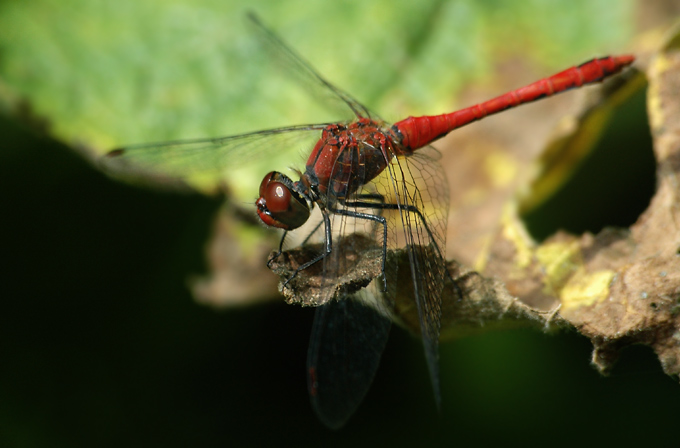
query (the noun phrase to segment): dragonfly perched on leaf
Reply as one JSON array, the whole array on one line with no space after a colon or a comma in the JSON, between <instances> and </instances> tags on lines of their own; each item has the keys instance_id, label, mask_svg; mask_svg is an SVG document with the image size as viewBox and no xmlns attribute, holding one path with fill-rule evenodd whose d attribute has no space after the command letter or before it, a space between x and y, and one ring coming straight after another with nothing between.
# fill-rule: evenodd
<instances>
[{"instance_id":1,"label":"dragonfly perched on leaf","mask_svg":"<svg viewBox=\"0 0 680 448\"><path fill-rule=\"evenodd\" d=\"M255 204L257 215L265 225L285 230L279 248L269 260L269 265L283 275L281 286L289 301L317 307L308 355L308 385L313 408L321 420L331 428L341 427L360 404L372 382L393 321L404 323L407 312L416 315L437 404L440 400L438 350L443 291L450 286L460 299L463 295L446 269L445 251L448 208L448 187L437 150L429 145L453 130L497 112L590 83L599 82L634 62L631 55L597 58L488 101L455 112L433 116L410 117L393 124L383 121L350 95L331 84L253 15L249 16L276 50L347 107L355 118L346 122L300 125L224 137L135 145L109 151L105 161L115 169L129 169L186 180L208 172L224 176L254 153L275 152L310 141L310 155L297 180L275 170L264 175ZM321 216L303 243L303 252L282 251L286 234L304 226L315 208ZM301 291L313 283L313 294ZM363 270L364 276L352 276L356 270Z\"/></svg>"}]
</instances>

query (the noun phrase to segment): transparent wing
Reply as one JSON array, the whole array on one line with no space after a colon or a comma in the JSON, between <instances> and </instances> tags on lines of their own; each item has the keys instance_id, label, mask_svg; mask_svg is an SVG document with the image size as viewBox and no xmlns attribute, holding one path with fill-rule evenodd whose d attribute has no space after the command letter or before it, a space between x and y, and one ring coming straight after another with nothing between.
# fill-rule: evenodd
<instances>
[{"instance_id":1,"label":"transparent wing","mask_svg":"<svg viewBox=\"0 0 680 448\"><path fill-rule=\"evenodd\" d=\"M255 160L259 161L290 150L310 150L321 135L321 131L327 124L313 124L287 127L225 137L174 141L136 145L114 149L102 158L103 169L114 175L163 176L190 181L200 179L207 182L217 182L228 177L231 172L239 169L245 163Z\"/></svg>"},{"instance_id":2,"label":"transparent wing","mask_svg":"<svg viewBox=\"0 0 680 448\"><path fill-rule=\"evenodd\" d=\"M378 368L380 359L388 339L391 322L388 318L360 302L356 296L350 296L338 301L334 300L317 308L314 321L307 362L308 374L308 385L312 406L319 419L331 429L337 429L344 425L357 408L368 391Z\"/></svg>"},{"instance_id":3,"label":"transparent wing","mask_svg":"<svg viewBox=\"0 0 680 448\"><path fill-rule=\"evenodd\" d=\"M367 356L346 341L333 341L328 325L334 328L336 336L365 325L368 331L377 324L369 322L354 323L347 303L351 294L372 292L377 299L371 306L382 316L388 316L413 331L421 333L435 394L439 403L438 349L442 295L445 277L445 237L448 209L448 187L444 173L438 161L439 153L429 146L408 157L394 157L380 175L373 179L368 178L376 171L368 168L358 154L337 162L329 184L326 204L330 225L332 249L328 256L298 274L290 283L292 294L289 300L324 307L318 314L310 349L310 391L314 406L321 419L331 427L341 425L356 408L370 383L364 375L358 380L344 366L353 366L351 358ZM303 260L314 258L323 250L325 225L313 226L316 244L304 244ZM330 365L319 361L334 352L337 363L331 365L338 371L318 371L318 365ZM358 191L348 195L343 175L363 185ZM385 282L382 277L381 260L385 260ZM351 173L347 174L347 167L352 167ZM360 151L371 151L364 146ZM352 397L347 401L339 397Z\"/></svg>"},{"instance_id":4,"label":"transparent wing","mask_svg":"<svg viewBox=\"0 0 680 448\"><path fill-rule=\"evenodd\" d=\"M330 217L334 244L332 253L323 260L323 283L334 284L342 273L356 269L358 258L353 254L366 254L370 247L360 248L358 244L366 244L365 239L345 237L351 234L369 235L371 256L383 259L382 244L386 239L385 268L385 282L380 276L373 279L373 286L385 291L382 295L385 299L383 314L390 315L410 330L421 333L436 399L440 400L438 368L438 345L440 329L442 294L446 275L445 258L448 209L448 186L445 174L439 162L440 153L432 147L425 147L408 156L393 157L383 172L374 179L369 179L369 170L362 164L347 159L343 162L354 167L351 177L361 180L363 187L344 201ZM322 298L321 304L331 300L331 288L322 288L328 297ZM328 187L329 193L340 189L335 188L333 179ZM339 198L329 198L329 203L340 202Z\"/></svg>"},{"instance_id":5,"label":"transparent wing","mask_svg":"<svg viewBox=\"0 0 680 448\"><path fill-rule=\"evenodd\" d=\"M446 273L445 262L446 234L448 211L448 187L446 177L439 162L440 153L432 147L425 147L408 156L394 157L382 174L367 184L361 192L364 198L376 197L371 213L385 218L387 225L387 253L385 265L386 286L383 296L386 301L385 306L394 319L412 331L421 333L437 403L440 399L440 391L438 371L438 346L440 327L442 295ZM371 231L375 241L384 241L384 227L378 223L374 223ZM356 228L359 224L344 217L336 224L345 229ZM383 282L376 280L378 285Z\"/></svg>"},{"instance_id":6,"label":"transparent wing","mask_svg":"<svg viewBox=\"0 0 680 448\"><path fill-rule=\"evenodd\" d=\"M309 86L318 86L318 92L330 93L350 109L356 117L368 117L377 118L377 115L371 113L368 109L346 92L332 84L323 77L303 58L289 46L275 33L263 24L255 13L249 12L248 17L261 33L262 37L266 40L271 49L272 53L284 63L289 69L303 80L302 85Z\"/></svg>"},{"instance_id":7,"label":"transparent wing","mask_svg":"<svg viewBox=\"0 0 680 448\"><path fill-rule=\"evenodd\" d=\"M426 147L407 157L396 157L388 168L387 175L378 180L380 189L390 196L390 202L399 206L398 216L393 219L395 233L391 234L390 246L402 250L406 257L397 252L395 257L389 261L387 296L400 319L411 328L420 330L436 399L439 406L441 399L438 364L438 349L443 291L446 273L446 235L448 212L448 185L444 171L438 162L439 152L431 147ZM414 301L417 312L417 325L413 326L414 315L411 311ZM407 258L410 272L403 272L404 263L400 259ZM389 276L395 276L391 282Z\"/></svg>"},{"instance_id":8,"label":"transparent wing","mask_svg":"<svg viewBox=\"0 0 680 448\"><path fill-rule=\"evenodd\" d=\"M293 126L225 137L163 142L130 146L112 150L101 160L102 168L110 174L120 177L143 177L180 179L191 184L202 184L213 185L227 178L245 162L258 158L258 165L288 150L309 151L320 136L319 131L329 124L317 124ZM285 61L287 66L302 77L306 88L313 86L311 90L320 90L332 98L338 100L358 117L368 117L373 115L365 107L348 94L327 81L308 63L279 37L264 25L254 14L250 13L249 17L276 56Z\"/></svg>"}]
</instances>

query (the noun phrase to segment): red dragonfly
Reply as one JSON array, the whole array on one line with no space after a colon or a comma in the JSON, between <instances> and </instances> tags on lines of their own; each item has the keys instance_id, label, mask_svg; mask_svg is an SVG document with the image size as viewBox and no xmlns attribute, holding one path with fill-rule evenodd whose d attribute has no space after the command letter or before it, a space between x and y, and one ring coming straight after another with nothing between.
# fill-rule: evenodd
<instances>
[{"instance_id":1,"label":"red dragonfly","mask_svg":"<svg viewBox=\"0 0 680 448\"><path fill-rule=\"evenodd\" d=\"M106 157L131 167L180 178L188 178L208 172L231 170L256 151L280 152L285 141L297 142L311 136L316 142L298 181L273 170L264 176L256 203L257 214L265 225L285 230L278 252L270 261L280 256L287 232L298 228L307 222L315 206L321 211L321 220L311 233L321 232L322 248L318 254L300 265L283 283L283 288L294 288L292 280L299 272L319 266L324 278L341 277L347 251L333 248L337 237L354 233L367 233L381 254L379 275L373 287L382 301L376 311L359 303L352 294L334 295L330 288L312 304L318 306L308 356L308 386L314 410L322 421L332 429L342 426L358 406L370 386L387 339L391 320L400 320L394 306L397 280L404 276L410 277L410 293L416 306L423 343L436 399L439 404L438 346L443 289L448 275L444 259L448 204L448 190L446 178L438 161L438 153L430 144L455 129L495 113L587 84L598 82L631 64L635 58L630 55L597 58L482 103L455 112L434 116L410 117L391 125L380 119L352 97L327 81L255 18L251 17L282 55L302 69L304 73L346 105L356 117L348 122L294 126L225 137L144 144L111 150ZM401 248L407 252L410 268L407 273L398 272L398 265L388 260L388 249ZM358 246L367 239L342 239L343 243L359 254L364 248Z\"/></svg>"}]
</instances>

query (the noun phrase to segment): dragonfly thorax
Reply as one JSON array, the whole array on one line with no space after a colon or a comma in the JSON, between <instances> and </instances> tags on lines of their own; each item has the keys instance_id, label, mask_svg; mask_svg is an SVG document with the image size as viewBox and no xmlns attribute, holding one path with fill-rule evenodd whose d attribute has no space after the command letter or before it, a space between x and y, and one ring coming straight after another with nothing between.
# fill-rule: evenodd
<instances>
[{"instance_id":1,"label":"dragonfly thorax","mask_svg":"<svg viewBox=\"0 0 680 448\"><path fill-rule=\"evenodd\" d=\"M327 196L326 202L331 203L337 200L342 201L347 198L376 177L383 171L394 155L395 142L389 133L383 129L383 122L366 118L361 118L349 124L335 124L327 126L323 131L322 136L315 146L306 164L306 170L303 176L303 181L322 196Z\"/></svg>"}]
</instances>

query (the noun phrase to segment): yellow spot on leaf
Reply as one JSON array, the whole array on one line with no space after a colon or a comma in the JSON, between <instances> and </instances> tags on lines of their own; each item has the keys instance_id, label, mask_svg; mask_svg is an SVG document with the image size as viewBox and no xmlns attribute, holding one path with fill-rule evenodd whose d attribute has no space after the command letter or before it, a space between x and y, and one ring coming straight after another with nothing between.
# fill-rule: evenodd
<instances>
[{"instance_id":1,"label":"yellow spot on leaf","mask_svg":"<svg viewBox=\"0 0 680 448\"><path fill-rule=\"evenodd\" d=\"M502 220L503 224L503 235L505 239L511 242L514 246L516 251L515 258L515 266L519 269L523 269L528 268L533 258L532 249L533 242L517 217L516 208L515 204L508 204L505 209Z\"/></svg>"},{"instance_id":2,"label":"yellow spot on leaf","mask_svg":"<svg viewBox=\"0 0 680 448\"><path fill-rule=\"evenodd\" d=\"M573 240L565 242L546 243L537 249L535 254L545 273L546 293L557 295L575 272L582 268L583 265L578 240Z\"/></svg>"},{"instance_id":3,"label":"yellow spot on leaf","mask_svg":"<svg viewBox=\"0 0 680 448\"><path fill-rule=\"evenodd\" d=\"M662 128L666 120L663 112L662 101L660 92L658 79L667 71L673 68L672 63L662 53L654 59L649 68L650 78L648 90L647 101L648 111L651 129L656 132Z\"/></svg>"},{"instance_id":4,"label":"yellow spot on leaf","mask_svg":"<svg viewBox=\"0 0 680 448\"><path fill-rule=\"evenodd\" d=\"M562 289L560 297L563 309L571 309L584 306L588 306L600 301L605 300L609 295L609 288L616 272L609 270L603 270L591 273L585 273L585 271L579 271Z\"/></svg>"}]
</instances>

